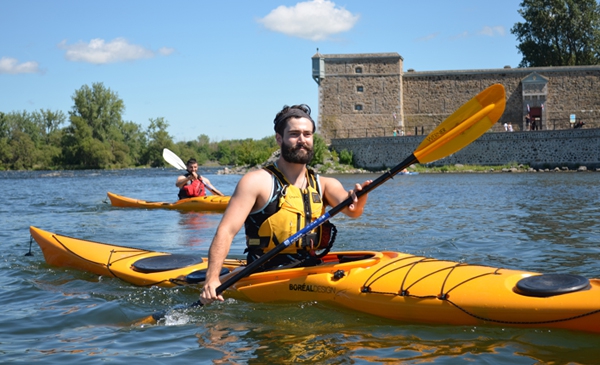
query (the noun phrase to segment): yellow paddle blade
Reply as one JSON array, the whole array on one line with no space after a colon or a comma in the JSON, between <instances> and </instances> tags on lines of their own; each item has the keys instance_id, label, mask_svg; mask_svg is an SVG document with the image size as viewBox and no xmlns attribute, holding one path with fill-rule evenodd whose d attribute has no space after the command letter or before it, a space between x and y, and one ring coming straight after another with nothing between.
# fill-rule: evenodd
<instances>
[{"instance_id":1,"label":"yellow paddle blade","mask_svg":"<svg viewBox=\"0 0 600 365\"><path fill-rule=\"evenodd\" d=\"M427 136L414 153L414 155L420 163L424 163L431 162L450 155L456 152L469 144L486 132L490 127L498 121L504 111L506 102L504 87L500 84L494 84L483 91L471 99L447 118L432 132Z\"/></svg>"}]
</instances>

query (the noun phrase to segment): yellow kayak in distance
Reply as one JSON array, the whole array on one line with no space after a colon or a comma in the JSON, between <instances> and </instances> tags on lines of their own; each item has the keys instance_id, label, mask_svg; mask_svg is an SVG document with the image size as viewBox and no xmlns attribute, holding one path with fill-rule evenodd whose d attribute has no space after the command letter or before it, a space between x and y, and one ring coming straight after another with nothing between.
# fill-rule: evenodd
<instances>
[{"instance_id":1,"label":"yellow kayak in distance","mask_svg":"<svg viewBox=\"0 0 600 365\"><path fill-rule=\"evenodd\" d=\"M223 212L229 203L231 196L217 196L215 195L189 198L179 200L173 203L165 202L153 202L131 198L109 192L107 194L112 206L116 207L127 208L156 209L166 209L186 211L209 212Z\"/></svg>"},{"instance_id":2,"label":"yellow kayak in distance","mask_svg":"<svg viewBox=\"0 0 600 365\"><path fill-rule=\"evenodd\" d=\"M237 282L224 292L224 296L254 302L302 302L317 301L402 322L429 324L534 328L553 328L600 333L600 280L567 274L546 274L462 263L396 252L348 251L327 253L322 264L309 267L279 269L251 274ZM30 227L30 233L41 248L47 263L54 266L74 268L104 276L115 277L136 285L170 287L202 284L207 266L207 258L191 255L172 254L78 239ZM226 260L223 275L245 266L244 260Z\"/></svg>"}]
</instances>

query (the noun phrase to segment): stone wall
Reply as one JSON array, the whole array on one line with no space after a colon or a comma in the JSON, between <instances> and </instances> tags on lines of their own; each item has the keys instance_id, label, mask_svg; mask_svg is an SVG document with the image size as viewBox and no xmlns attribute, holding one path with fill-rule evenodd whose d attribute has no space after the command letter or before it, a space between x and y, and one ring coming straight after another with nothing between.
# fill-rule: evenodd
<instances>
[{"instance_id":1,"label":"stone wall","mask_svg":"<svg viewBox=\"0 0 600 365\"><path fill-rule=\"evenodd\" d=\"M578 120L583 120L588 128L600 128L600 66L580 66L489 69L485 70L403 71L403 58L397 53L349 54L323 55L317 52L313 57L313 78L318 73L319 93L319 105L318 130L328 143L333 138L354 138L391 136L394 129L399 128L407 135L426 134L430 132L455 110L478 93L494 83L500 83L505 87L507 100L506 109L502 117L493 130L498 132L503 130L502 124L510 122L516 131L524 130L524 117L527 113L527 104L534 108L543 106L542 130L570 129L570 115L575 114ZM546 82L543 95L526 96L523 92L523 80L537 74Z\"/></svg>"},{"instance_id":2,"label":"stone wall","mask_svg":"<svg viewBox=\"0 0 600 365\"><path fill-rule=\"evenodd\" d=\"M534 168L568 167L572 169L582 166L589 168L600 168L600 129L569 129L571 130L511 132L498 133L488 132L463 149L452 155L432 163L432 165L451 165L455 164L476 165L502 165L510 163L527 164ZM345 150L352 151L357 167L373 170L378 170L395 166L413 153L418 147L425 136L406 136L404 137L390 137L335 139L331 140L331 147L338 151Z\"/></svg>"},{"instance_id":3,"label":"stone wall","mask_svg":"<svg viewBox=\"0 0 600 365\"><path fill-rule=\"evenodd\" d=\"M505 111L502 118L496 127L499 131L504 121L510 121L517 130L522 118L521 87L520 82L521 78L527 76L519 74L509 76L504 72L500 73L496 70L487 72L435 72L407 73L403 79L404 97L403 107L404 111L404 127L407 134L412 133L415 127L427 134L443 121L447 117L469 100L484 89L496 83L502 84L505 88L507 101Z\"/></svg>"},{"instance_id":4,"label":"stone wall","mask_svg":"<svg viewBox=\"0 0 600 365\"><path fill-rule=\"evenodd\" d=\"M472 97L492 84L499 83L505 87L507 103L505 111L502 117L494 128L495 131L502 131L504 122L510 122L516 130L524 130L524 117L527 113L527 104L533 107L544 103L542 126L542 130L569 129L570 114L575 114L577 119L584 121L588 127L600 127L600 66L575 66L573 67L557 67L454 71L424 72L408 72L403 75L403 105L404 125L406 132L412 133L415 126L427 133L434 129L440 122ZM521 80L534 72L548 79L546 100L524 99Z\"/></svg>"}]
</instances>

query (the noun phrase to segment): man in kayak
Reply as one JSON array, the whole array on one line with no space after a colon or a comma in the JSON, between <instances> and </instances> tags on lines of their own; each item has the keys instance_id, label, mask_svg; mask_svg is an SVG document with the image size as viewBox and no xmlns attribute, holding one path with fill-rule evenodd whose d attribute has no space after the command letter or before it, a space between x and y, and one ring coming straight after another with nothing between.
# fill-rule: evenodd
<instances>
[{"instance_id":1,"label":"man in kayak","mask_svg":"<svg viewBox=\"0 0 600 365\"><path fill-rule=\"evenodd\" d=\"M208 179L198 174L198 165L195 159L192 158L187 161L186 165L187 173L178 177L175 185L180 189L178 195L179 199L183 199L193 197L206 196L206 188L208 188L213 194L222 196L225 195L213 187Z\"/></svg>"},{"instance_id":2,"label":"man in kayak","mask_svg":"<svg viewBox=\"0 0 600 365\"><path fill-rule=\"evenodd\" d=\"M352 218L360 217L367 199L367 193L358 200L354 191L359 191L371 181L356 185L354 190L346 191L338 180L330 177L320 177L305 166L313 159L313 135L315 131L315 124L310 115L310 107L303 105L285 106L276 116L274 122L277 143L280 147L280 156L273 164L262 169L250 172L243 176L238 183L215 234L209 250L209 263L206 280L200 299L204 305L224 298L215 291L221 284L219 276L223 263L227 256L233 239L244 224L246 235L248 264L252 262L260 256L297 232L324 213L326 205L336 206L351 196L355 201L341 211ZM261 267L262 271L278 267L298 267L319 264L319 251L326 251L330 248L335 231L327 222L292 244Z\"/></svg>"}]
</instances>

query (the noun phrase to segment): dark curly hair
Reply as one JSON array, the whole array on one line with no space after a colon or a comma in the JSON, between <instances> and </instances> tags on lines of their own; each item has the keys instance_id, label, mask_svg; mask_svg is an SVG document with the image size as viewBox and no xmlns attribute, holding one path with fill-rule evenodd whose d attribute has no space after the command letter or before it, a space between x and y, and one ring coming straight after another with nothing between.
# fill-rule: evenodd
<instances>
[{"instance_id":1,"label":"dark curly hair","mask_svg":"<svg viewBox=\"0 0 600 365\"><path fill-rule=\"evenodd\" d=\"M276 133L282 135L287 125L287 121L292 117L300 118L304 117L308 119L312 122L313 128L313 133L315 132L316 126L314 121L310 115L311 111L310 107L305 104L300 104L291 106L285 105L280 112L278 112L274 120L274 129Z\"/></svg>"}]
</instances>

